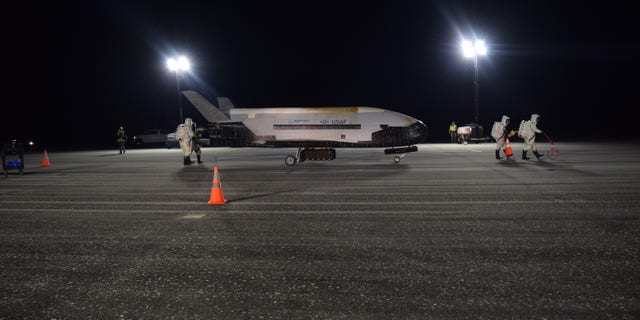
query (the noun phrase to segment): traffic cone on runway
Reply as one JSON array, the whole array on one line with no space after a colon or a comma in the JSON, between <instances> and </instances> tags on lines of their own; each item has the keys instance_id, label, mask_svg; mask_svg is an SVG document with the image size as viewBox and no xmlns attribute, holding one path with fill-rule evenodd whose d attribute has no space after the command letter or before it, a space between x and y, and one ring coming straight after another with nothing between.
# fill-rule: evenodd
<instances>
[{"instance_id":1,"label":"traffic cone on runway","mask_svg":"<svg viewBox=\"0 0 640 320\"><path fill-rule=\"evenodd\" d=\"M511 157L513 155L513 151L508 138L506 138L505 154L507 157Z\"/></svg>"},{"instance_id":2,"label":"traffic cone on runway","mask_svg":"<svg viewBox=\"0 0 640 320\"><path fill-rule=\"evenodd\" d=\"M210 199L208 203L210 205L214 205L225 204L226 202L222 190L221 183L217 166L215 166L214 169L214 173L212 186L211 190Z\"/></svg>"},{"instance_id":3,"label":"traffic cone on runway","mask_svg":"<svg viewBox=\"0 0 640 320\"><path fill-rule=\"evenodd\" d=\"M42 162L41 167L49 167L50 165L50 164L47 153L46 148L44 151L44 157Z\"/></svg>"}]
</instances>

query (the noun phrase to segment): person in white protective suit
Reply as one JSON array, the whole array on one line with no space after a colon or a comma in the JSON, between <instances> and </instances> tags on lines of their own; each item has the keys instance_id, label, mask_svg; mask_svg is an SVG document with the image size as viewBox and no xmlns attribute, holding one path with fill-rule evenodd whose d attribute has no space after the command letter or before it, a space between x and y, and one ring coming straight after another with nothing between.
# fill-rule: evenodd
<instances>
[{"instance_id":1,"label":"person in white protective suit","mask_svg":"<svg viewBox=\"0 0 640 320\"><path fill-rule=\"evenodd\" d=\"M509 133L507 131L507 127L510 122L510 116L503 115L501 120L499 123L498 121L494 122L491 132L492 137L496 140L496 144L495 157L499 160L504 158L500 156L500 151L505 145L507 137L511 137L514 133L513 131ZM511 156L507 156L508 159Z\"/></svg>"},{"instance_id":2,"label":"person in white protective suit","mask_svg":"<svg viewBox=\"0 0 640 320\"><path fill-rule=\"evenodd\" d=\"M184 165L189 165L193 163L190 157L191 153L194 152L196 153L198 163L203 163L201 160L201 150L197 142L197 135L194 129L194 125L191 118L186 118L184 124L180 124L177 128L175 134L176 138L179 142L182 151L184 155Z\"/></svg>"},{"instance_id":3,"label":"person in white protective suit","mask_svg":"<svg viewBox=\"0 0 640 320\"><path fill-rule=\"evenodd\" d=\"M520 125L518 132L518 136L523 139L525 143L525 147L522 153L522 159L527 160L531 159L527 157L527 152L532 150L534 154L539 160L544 154L538 152L535 143L536 134L543 132L537 128L537 124L540 118L539 114L532 114L530 120L525 121L523 120Z\"/></svg>"}]
</instances>

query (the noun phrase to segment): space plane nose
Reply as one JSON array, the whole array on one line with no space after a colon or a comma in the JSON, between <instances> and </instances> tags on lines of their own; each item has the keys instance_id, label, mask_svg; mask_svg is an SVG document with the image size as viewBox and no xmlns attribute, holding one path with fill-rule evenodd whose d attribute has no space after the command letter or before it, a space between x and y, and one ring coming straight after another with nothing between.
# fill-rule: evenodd
<instances>
[{"instance_id":1,"label":"space plane nose","mask_svg":"<svg viewBox=\"0 0 640 320\"><path fill-rule=\"evenodd\" d=\"M410 139L412 140L411 144L421 143L425 142L428 136L428 127L421 121L419 120L410 127Z\"/></svg>"}]
</instances>

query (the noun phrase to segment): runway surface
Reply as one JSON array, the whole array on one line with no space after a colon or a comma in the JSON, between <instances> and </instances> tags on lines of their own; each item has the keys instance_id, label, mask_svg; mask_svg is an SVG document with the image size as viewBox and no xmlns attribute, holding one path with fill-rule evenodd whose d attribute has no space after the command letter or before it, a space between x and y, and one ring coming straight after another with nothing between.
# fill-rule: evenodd
<instances>
[{"instance_id":1,"label":"runway surface","mask_svg":"<svg viewBox=\"0 0 640 320\"><path fill-rule=\"evenodd\" d=\"M339 149L334 161L308 161L287 168L283 159L295 149L206 148L203 152L204 163L184 167L179 149L140 149L119 156L116 150L47 153L51 166L42 168L43 153L28 153L24 176L11 172L0 184L0 319L529 319L638 319L640 312L640 149L637 144L586 143L555 143L560 156L521 161L522 144L514 143L515 160L495 160L493 143L479 144L424 144L396 165L379 149ZM226 204L209 206L214 166L218 168ZM540 151L547 152L549 144L538 144Z\"/></svg>"}]
</instances>

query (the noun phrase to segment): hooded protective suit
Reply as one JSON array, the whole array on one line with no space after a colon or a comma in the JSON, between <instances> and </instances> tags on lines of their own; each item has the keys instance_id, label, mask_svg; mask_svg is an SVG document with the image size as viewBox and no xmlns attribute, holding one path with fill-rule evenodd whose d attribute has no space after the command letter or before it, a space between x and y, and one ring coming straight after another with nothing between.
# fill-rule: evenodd
<instances>
[{"instance_id":1,"label":"hooded protective suit","mask_svg":"<svg viewBox=\"0 0 640 320\"><path fill-rule=\"evenodd\" d=\"M191 118L186 118L184 124L180 124L177 128L175 134L176 139L179 141L180 147L183 152L184 156L184 164L189 164L193 163L190 158L191 153L195 151L197 155L198 161L199 163L203 163L200 158L201 154L201 151L198 145L193 141L196 136L196 134L193 129L193 123Z\"/></svg>"},{"instance_id":2,"label":"hooded protective suit","mask_svg":"<svg viewBox=\"0 0 640 320\"><path fill-rule=\"evenodd\" d=\"M537 128L537 124L540 117L538 114L532 114L531 119L522 123L519 129L518 134L525 142L525 147L523 151L523 159L527 159L526 154L527 151L533 151L537 158L541 158L542 154L538 153L535 143L536 134L543 132Z\"/></svg>"},{"instance_id":3,"label":"hooded protective suit","mask_svg":"<svg viewBox=\"0 0 640 320\"><path fill-rule=\"evenodd\" d=\"M501 121L499 122L494 122L491 133L492 137L499 143L496 147L496 151L503 147L505 140L507 127L510 121L510 117L509 116L503 115Z\"/></svg>"},{"instance_id":4,"label":"hooded protective suit","mask_svg":"<svg viewBox=\"0 0 640 320\"><path fill-rule=\"evenodd\" d=\"M496 159L501 159L501 156L499 155L500 149L502 149L506 143L507 131L507 127L510 121L510 116L503 115L500 122L494 122L491 132L492 137L496 140L497 144L496 145Z\"/></svg>"}]
</instances>

